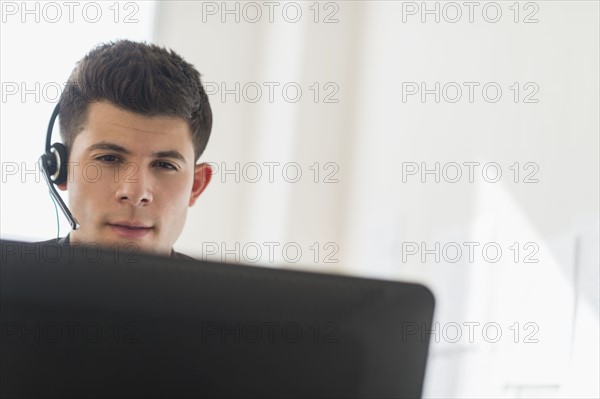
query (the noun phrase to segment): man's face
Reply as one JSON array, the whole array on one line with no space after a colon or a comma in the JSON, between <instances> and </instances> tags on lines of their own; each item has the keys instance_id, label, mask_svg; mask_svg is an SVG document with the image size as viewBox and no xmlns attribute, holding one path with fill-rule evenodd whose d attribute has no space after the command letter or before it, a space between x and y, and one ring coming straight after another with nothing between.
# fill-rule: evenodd
<instances>
[{"instance_id":1,"label":"man's face","mask_svg":"<svg viewBox=\"0 0 600 399\"><path fill-rule=\"evenodd\" d=\"M70 209L80 225L79 229L71 232L71 242L91 243L122 248L132 242L142 251L169 255L184 226L188 208L193 205L210 180L211 168L206 164L195 165L193 145L189 125L182 119L163 116L147 117L121 109L108 102L98 102L89 105L84 129L76 136L70 152L68 176L68 182L59 188L68 189Z\"/></svg>"}]
</instances>

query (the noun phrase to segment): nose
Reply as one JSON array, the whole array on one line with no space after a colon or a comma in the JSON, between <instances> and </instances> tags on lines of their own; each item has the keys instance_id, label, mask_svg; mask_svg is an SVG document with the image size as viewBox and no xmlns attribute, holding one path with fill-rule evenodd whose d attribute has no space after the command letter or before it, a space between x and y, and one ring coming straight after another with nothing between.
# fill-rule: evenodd
<instances>
[{"instance_id":1,"label":"nose","mask_svg":"<svg viewBox=\"0 0 600 399\"><path fill-rule=\"evenodd\" d=\"M130 168L125 170L124 176L120 179L116 194L116 198L121 202L128 203L135 207L147 206L152 203L153 197L150 185L150 176L140 170L136 163L128 167Z\"/></svg>"}]
</instances>

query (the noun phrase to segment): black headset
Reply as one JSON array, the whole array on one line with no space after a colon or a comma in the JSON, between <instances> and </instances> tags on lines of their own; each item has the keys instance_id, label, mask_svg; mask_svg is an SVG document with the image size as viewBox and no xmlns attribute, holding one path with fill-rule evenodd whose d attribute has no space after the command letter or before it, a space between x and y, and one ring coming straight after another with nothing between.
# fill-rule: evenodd
<instances>
[{"instance_id":1,"label":"black headset","mask_svg":"<svg viewBox=\"0 0 600 399\"><path fill-rule=\"evenodd\" d=\"M67 148L61 143L57 142L51 145L51 138L54 124L60 110L60 103L58 103L53 112L48 127L45 146L45 153L39 159L40 168L43 176L47 183L52 197L58 204L65 216L68 220L73 230L79 229L79 225L62 199L54 186L62 184L67 181L67 168L68 156Z\"/></svg>"}]
</instances>

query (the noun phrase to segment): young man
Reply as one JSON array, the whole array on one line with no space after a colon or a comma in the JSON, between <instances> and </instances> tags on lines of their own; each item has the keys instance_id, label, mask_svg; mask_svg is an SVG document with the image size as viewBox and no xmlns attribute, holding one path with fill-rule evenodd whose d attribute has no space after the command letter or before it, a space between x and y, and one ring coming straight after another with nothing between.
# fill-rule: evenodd
<instances>
[{"instance_id":1,"label":"young man","mask_svg":"<svg viewBox=\"0 0 600 399\"><path fill-rule=\"evenodd\" d=\"M92 243L109 247L134 244L140 251L169 256L179 256L172 249L184 226L188 208L193 205L210 182L212 171L210 165L204 163L196 164L208 141L212 125L211 108L197 70L175 53L154 45L123 40L98 46L85 56L76 66L60 99L60 134L68 152L68 173L66 182L57 186L68 193L70 210L81 226L58 243Z\"/></svg>"}]
</instances>

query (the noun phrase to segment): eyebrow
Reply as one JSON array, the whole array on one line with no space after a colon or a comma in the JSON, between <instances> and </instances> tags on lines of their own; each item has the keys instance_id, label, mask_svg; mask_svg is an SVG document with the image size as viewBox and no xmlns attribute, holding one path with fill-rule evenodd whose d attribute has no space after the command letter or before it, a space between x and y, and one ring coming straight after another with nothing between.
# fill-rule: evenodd
<instances>
[{"instance_id":1,"label":"eyebrow","mask_svg":"<svg viewBox=\"0 0 600 399\"><path fill-rule=\"evenodd\" d=\"M105 141L101 141L90 146L87 151L90 152L96 150L105 150L112 151L123 154L128 155L132 152L119 145ZM155 158L169 158L181 161L186 164L186 161L181 153L175 150L168 150L166 151L161 151L153 153L152 156Z\"/></svg>"}]
</instances>

